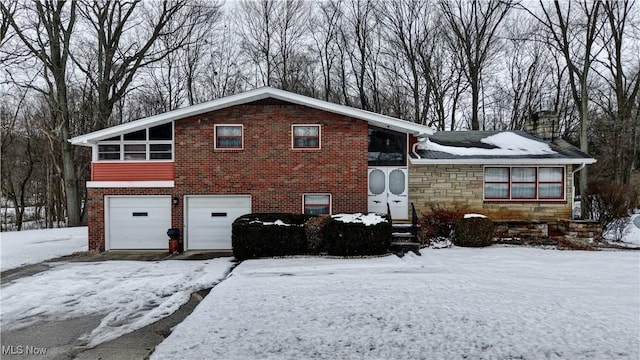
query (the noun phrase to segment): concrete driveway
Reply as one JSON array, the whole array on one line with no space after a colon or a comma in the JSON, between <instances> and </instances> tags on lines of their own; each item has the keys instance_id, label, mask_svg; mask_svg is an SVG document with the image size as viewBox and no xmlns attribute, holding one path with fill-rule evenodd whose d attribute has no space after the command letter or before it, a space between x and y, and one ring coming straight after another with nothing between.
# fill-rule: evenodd
<instances>
[{"instance_id":1,"label":"concrete driveway","mask_svg":"<svg viewBox=\"0 0 640 360\"><path fill-rule=\"evenodd\" d=\"M1 359L146 359L154 348L170 334L172 328L190 314L211 289L207 288L191 294L187 302L171 315L142 328L91 348L84 342L78 339L94 330L107 314L95 314L57 321L45 321L15 330L6 330L7 326L3 324L0 336L2 348ZM46 262L8 271L2 273L2 288L9 286L10 282L44 272L60 262L95 262L115 260L156 262L164 260L189 259L197 260L210 259L223 256L229 256L229 252L189 252L169 255L165 252L107 252L98 254L86 254L63 257ZM7 321L3 315L2 322ZM30 301L27 297L23 301Z\"/></svg>"}]
</instances>

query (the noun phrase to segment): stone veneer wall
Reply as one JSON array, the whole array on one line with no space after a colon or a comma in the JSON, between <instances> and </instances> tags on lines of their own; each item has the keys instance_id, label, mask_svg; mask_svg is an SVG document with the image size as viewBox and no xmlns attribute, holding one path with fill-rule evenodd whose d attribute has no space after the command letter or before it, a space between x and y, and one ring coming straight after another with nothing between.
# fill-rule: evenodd
<instances>
[{"instance_id":1,"label":"stone veneer wall","mask_svg":"<svg viewBox=\"0 0 640 360\"><path fill-rule=\"evenodd\" d=\"M573 238L584 239L600 239L602 236L602 227L600 223L596 221L584 220L569 220L563 219L558 221L558 230L564 234Z\"/></svg>"},{"instance_id":2,"label":"stone veneer wall","mask_svg":"<svg viewBox=\"0 0 640 360\"><path fill-rule=\"evenodd\" d=\"M494 221L495 229L495 238L511 238L515 237L531 239L547 238L549 235L549 224L544 221Z\"/></svg>"},{"instance_id":3,"label":"stone veneer wall","mask_svg":"<svg viewBox=\"0 0 640 360\"><path fill-rule=\"evenodd\" d=\"M572 166L567 166L565 170L566 186L565 185L566 200L549 202L538 201L516 202L494 201L487 202L483 201L483 165L409 165L409 193L410 201L414 203L418 214L430 212L431 206L437 205L443 208L458 208L471 213L481 213L493 220L528 220L547 221L553 229L558 219L569 219L572 215L571 187L572 183L571 174Z\"/></svg>"}]
</instances>

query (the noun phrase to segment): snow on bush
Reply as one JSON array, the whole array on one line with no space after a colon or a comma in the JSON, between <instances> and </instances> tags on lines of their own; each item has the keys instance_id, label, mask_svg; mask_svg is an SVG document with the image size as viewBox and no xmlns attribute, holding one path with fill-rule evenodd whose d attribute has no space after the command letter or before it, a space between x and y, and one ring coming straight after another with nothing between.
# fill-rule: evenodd
<instances>
[{"instance_id":1,"label":"snow on bush","mask_svg":"<svg viewBox=\"0 0 640 360\"><path fill-rule=\"evenodd\" d=\"M488 218L484 215L480 214L465 214L463 218L465 219L472 218Z\"/></svg>"},{"instance_id":2,"label":"snow on bush","mask_svg":"<svg viewBox=\"0 0 640 360\"><path fill-rule=\"evenodd\" d=\"M384 222L388 222L386 218L384 218L380 215L375 213L361 214L363 213L355 213L353 214L340 214L332 215L332 218L338 221L345 223L361 223L367 226L375 225Z\"/></svg>"}]
</instances>

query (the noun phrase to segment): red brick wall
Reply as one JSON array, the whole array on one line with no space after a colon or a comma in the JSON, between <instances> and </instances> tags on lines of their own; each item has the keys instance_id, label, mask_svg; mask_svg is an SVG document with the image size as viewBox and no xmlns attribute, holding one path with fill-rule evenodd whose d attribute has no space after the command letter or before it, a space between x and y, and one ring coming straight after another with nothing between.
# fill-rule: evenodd
<instances>
[{"instance_id":1,"label":"red brick wall","mask_svg":"<svg viewBox=\"0 0 640 360\"><path fill-rule=\"evenodd\" d=\"M271 104L263 102L259 104L239 105L202 115L180 120L175 123L175 187L162 189L138 188L108 189L89 189L89 249L104 249L104 213L103 204L105 195L171 195L180 197L180 204L173 207L172 226L183 230L183 196L200 194L221 195L245 194L252 195L252 212L283 212L300 213L302 209L302 194L307 193L332 193L332 212L367 212L367 168L368 124L364 121L292 104ZM214 124L244 124L244 150L214 150ZM291 124L321 124L321 150L295 150L291 148Z\"/></svg>"}]
</instances>

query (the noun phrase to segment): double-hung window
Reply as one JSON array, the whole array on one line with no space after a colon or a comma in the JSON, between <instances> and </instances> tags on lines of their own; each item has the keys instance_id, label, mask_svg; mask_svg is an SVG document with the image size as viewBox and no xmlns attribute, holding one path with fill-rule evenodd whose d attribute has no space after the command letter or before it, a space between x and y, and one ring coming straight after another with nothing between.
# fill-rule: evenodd
<instances>
[{"instance_id":1,"label":"double-hung window","mask_svg":"<svg viewBox=\"0 0 640 360\"><path fill-rule=\"evenodd\" d=\"M565 196L564 191L564 167L485 167L484 172L484 199L491 201L541 201L564 200Z\"/></svg>"},{"instance_id":2,"label":"double-hung window","mask_svg":"<svg viewBox=\"0 0 640 360\"><path fill-rule=\"evenodd\" d=\"M243 149L243 125L214 125L215 133L215 139L214 144L215 149L228 150L239 150Z\"/></svg>"},{"instance_id":3,"label":"double-hung window","mask_svg":"<svg viewBox=\"0 0 640 360\"><path fill-rule=\"evenodd\" d=\"M331 215L331 194L303 194L303 213L307 214L320 215Z\"/></svg>"},{"instance_id":4,"label":"double-hung window","mask_svg":"<svg viewBox=\"0 0 640 360\"><path fill-rule=\"evenodd\" d=\"M292 125L292 149L320 149L321 145L321 125Z\"/></svg>"}]
</instances>

